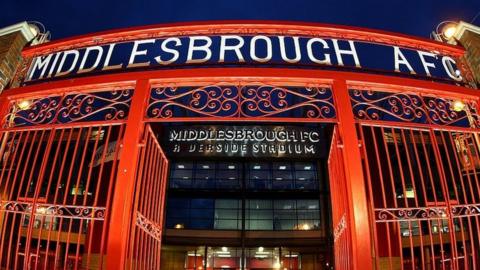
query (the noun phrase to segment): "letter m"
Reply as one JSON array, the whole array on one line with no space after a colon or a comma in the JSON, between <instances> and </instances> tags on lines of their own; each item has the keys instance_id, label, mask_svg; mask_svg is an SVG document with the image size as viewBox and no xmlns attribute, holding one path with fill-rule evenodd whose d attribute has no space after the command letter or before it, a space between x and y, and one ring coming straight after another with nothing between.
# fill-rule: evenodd
<instances>
[{"instance_id":1,"label":"letter m","mask_svg":"<svg viewBox=\"0 0 480 270\"><path fill-rule=\"evenodd\" d=\"M36 71L40 70L41 72L37 79L42 79L44 76L47 70L47 68L52 57L52 54L50 54L46 56L41 56L35 57L33 61L33 65L31 66L27 76L27 81L31 81L33 77L36 72Z\"/></svg>"}]
</instances>

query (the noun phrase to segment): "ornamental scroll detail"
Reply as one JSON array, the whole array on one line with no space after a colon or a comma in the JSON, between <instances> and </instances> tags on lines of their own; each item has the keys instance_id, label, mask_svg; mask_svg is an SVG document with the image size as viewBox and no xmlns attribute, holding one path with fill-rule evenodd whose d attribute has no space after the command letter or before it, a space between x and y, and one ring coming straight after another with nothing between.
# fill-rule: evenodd
<instances>
[{"instance_id":1,"label":"ornamental scroll detail","mask_svg":"<svg viewBox=\"0 0 480 270\"><path fill-rule=\"evenodd\" d=\"M86 93L67 93L63 95L45 97L31 100L26 108L20 107L22 101L12 101L9 112L4 120L4 128L10 127L29 126L48 124L59 124L75 122L95 121L116 120L121 120L127 118L133 93L133 89L124 89L120 90L113 90L100 92Z\"/></svg>"},{"instance_id":2,"label":"ornamental scroll detail","mask_svg":"<svg viewBox=\"0 0 480 270\"><path fill-rule=\"evenodd\" d=\"M257 85L211 85L199 87L157 87L152 89L147 112L147 117L164 119L184 117L205 117L228 118L265 118L270 117L283 118L334 119L336 115L332 93L331 89L324 87L285 87L255 84Z\"/></svg>"},{"instance_id":3,"label":"ornamental scroll detail","mask_svg":"<svg viewBox=\"0 0 480 270\"><path fill-rule=\"evenodd\" d=\"M376 222L393 222L411 220L411 221L435 219L446 219L449 215L447 207L419 207L417 208L376 208L375 211Z\"/></svg>"},{"instance_id":4,"label":"ornamental scroll detail","mask_svg":"<svg viewBox=\"0 0 480 270\"><path fill-rule=\"evenodd\" d=\"M475 101L464 101L464 107L459 110L454 110L455 100L431 96L424 96L417 93L394 93L380 92L369 90L360 90L354 89L349 92L353 111L356 119L361 120L374 120L430 124L444 126L473 127L480 127L480 124L477 105Z\"/></svg>"},{"instance_id":5,"label":"ornamental scroll detail","mask_svg":"<svg viewBox=\"0 0 480 270\"><path fill-rule=\"evenodd\" d=\"M347 227L346 214L347 213L344 213L341 218L337 225L336 226L334 230L334 242L338 242L337 241L342 235Z\"/></svg>"},{"instance_id":6,"label":"ornamental scroll detail","mask_svg":"<svg viewBox=\"0 0 480 270\"><path fill-rule=\"evenodd\" d=\"M457 218L473 216L480 216L480 204L464 204L460 205L454 205L450 206L450 212L447 207L429 207L407 208L376 208L375 211L376 222L385 222L408 221L413 221L434 219L438 219Z\"/></svg>"},{"instance_id":7,"label":"ornamental scroll detail","mask_svg":"<svg viewBox=\"0 0 480 270\"><path fill-rule=\"evenodd\" d=\"M79 219L100 220L104 220L105 216L106 208L104 207L83 206L73 205L44 204L43 204L35 204L35 208L34 215L37 216L62 217L62 218ZM0 201L0 211L23 214L30 214L32 210L33 204L24 202L16 201Z\"/></svg>"},{"instance_id":8,"label":"ornamental scroll detail","mask_svg":"<svg viewBox=\"0 0 480 270\"><path fill-rule=\"evenodd\" d=\"M149 235L158 241L161 241L162 233L162 231L161 226L154 222L150 220L139 212L137 211L136 225L144 231Z\"/></svg>"},{"instance_id":9,"label":"ornamental scroll detail","mask_svg":"<svg viewBox=\"0 0 480 270\"><path fill-rule=\"evenodd\" d=\"M15 201L0 201L0 212L20 213L25 213L29 210L27 209L31 209L32 204L27 202Z\"/></svg>"},{"instance_id":10,"label":"ornamental scroll detail","mask_svg":"<svg viewBox=\"0 0 480 270\"><path fill-rule=\"evenodd\" d=\"M452 216L457 217L479 216L480 216L480 204L465 204L463 205L457 205L451 206L451 210Z\"/></svg>"}]
</instances>

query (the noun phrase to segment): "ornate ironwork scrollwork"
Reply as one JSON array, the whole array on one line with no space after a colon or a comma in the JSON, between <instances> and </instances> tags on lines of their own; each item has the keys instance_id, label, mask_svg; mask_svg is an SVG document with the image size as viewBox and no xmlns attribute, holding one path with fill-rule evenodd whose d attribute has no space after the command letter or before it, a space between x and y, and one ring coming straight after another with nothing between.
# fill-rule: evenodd
<instances>
[{"instance_id":1,"label":"ornate ironwork scrollwork","mask_svg":"<svg viewBox=\"0 0 480 270\"><path fill-rule=\"evenodd\" d=\"M15 213L25 213L29 210L27 209L31 209L32 204L27 202L15 201L0 201L0 212L2 211L6 212Z\"/></svg>"},{"instance_id":2,"label":"ornate ironwork scrollwork","mask_svg":"<svg viewBox=\"0 0 480 270\"><path fill-rule=\"evenodd\" d=\"M336 226L334 230L334 242L338 242L337 241L341 236L344 232L347 227L346 214L343 214L340 220Z\"/></svg>"},{"instance_id":3,"label":"ornate ironwork scrollwork","mask_svg":"<svg viewBox=\"0 0 480 270\"><path fill-rule=\"evenodd\" d=\"M451 207L451 212L453 217L456 218L461 217L476 216L480 216L480 204L466 204L462 205L455 205Z\"/></svg>"},{"instance_id":4,"label":"ornate ironwork scrollwork","mask_svg":"<svg viewBox=\"0 0 480 270\"><path fill-rule=\"evenodd\" d=\"M233 86L220 84L197 87L158 87L152 89L146 117L164 119L182 117L198 117L237 118L288 117L318 119L334 119L336 115L331 89L323 87L282 87L262 84Z\"/></svg>"},{"instance_id":5,"label":"ornate ironwork scrollwork","mask_svg":"<svg viewBox=\"0 0 480 270\"><path fill-rule=\"evenodd\" d=\"M429 124L445 126L476 127L480 127L478 119L477 108L474 102L466 102L465 110L455 111L453 106L455 101L451 99L421 95L416 93L394 93L380 92L368 90L359 90L355 89L350 91L350 98L355 118L359 120L377 120Z\"/></svg>"},{"instance_id":6,"label":"ornate ironwork scrollwork","mask_svg":"<svg viewBox=\"0 0 480 270\"><path fill-rule=\"evenodd\" d=\"M112 120L118 120L125 119L128 115L130 105L133 93L133 89L125 89L121 90L114 90L101 92L87 93L68 93L62 96L50 96L33 100L31 105L27 109L18 108L16 101L12 103L9 114L7 114L4 127L21 126L28 126L46 124L57 124L74 122Z\"/></svg>"},{"instance_id":7,"label":"ornate ironwork scrollwork","mask_svg":"<svg viewBox=\"0 0 480 270\"><path fill-rule=\"evenodd\" d=\"M85 206L71 205L45 204L37 204L36 207L35 216L44 216L59 217L73 219L105 220L106 207Z\"/></svg>"},{"instance_id":8,"label":"ornate ironwork scrollwork","mask_svg":"<svg viewBox=\"0 0 480 270\"><path fill-rule=\"evenodd\" d=\"M150 220L139 212L137 211L136 225L152 237L158 241L161 241L162 233L162 229L160 225L151 220Z\"/></svg>"},{"instance_id":9,"label":"ornate ironwork scrollwork","mask_svg":"<svg viewBox=\"0 0 480 270\"><path fill-rule=\"evenodd\" d=\"M71 205L47 204L35 204L35 208L32 211L33 203L17 201L0 201L0 211L15 213L26 214L28 215L32 213L36 216L41 216L60 217L72 219L81 219L100 220L104 220L105 216L106 208L102 207Z\"/></svg>"},{"instance_id":10,"label":"ornate ironwork scrollwork","mask_svg":"<svg viewBox=\"0 0 480 270\"><path fill-rule=\"evenodd\" d=\"M448 218L449 214L446 207L421 207L417 208L376 208L375 211L376 222L389 222L406 221L419 220L440 219L444 219Z\"/></svg>"}]
</instances>

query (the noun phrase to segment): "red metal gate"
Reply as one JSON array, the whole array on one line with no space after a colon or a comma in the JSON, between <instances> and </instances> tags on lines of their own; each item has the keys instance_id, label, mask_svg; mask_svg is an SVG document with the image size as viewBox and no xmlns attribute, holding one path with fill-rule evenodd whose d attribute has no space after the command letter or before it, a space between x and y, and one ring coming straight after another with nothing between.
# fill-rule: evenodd
<instances>
[{"instance_id":1,"label":"red metal gate","mask_svg":"<svg viewBox=\"0 0 480 270\"><path fill-rule=\"evenodd\" d=\"M126 269L160 269L161 241L162 238L165 197L168 169L168 161L150 125L147 124L141 146L141 150L137 168L134 206L132 216L132 220L136 221L132 225L128 248Z\"/></svg>"},{"instance_id":2,"label":"red metal gate","mask_svg":"<svg viewBox=\"0 0 480 270\"><path fill-rule=\"evenodd\" d=\"M376 269L480 269L480 240L478 234L480 230L480 202L479 193L480 177L479 140L478 133L469 129L441 128L443 129L377 126L362 124L359 128L363 143L365 170L369 195L370 209L375 240Z\"/></svg>"},{"instance_id":3,"label":"red metal gate","mask_svg":"<svg viewBox=\"0 0 480 270\"><path fill-rule=\"evenodd\" d=\"M334 233L334 253L335 269L343 270L346 269L352 269L352 263L351 236L349 232L350 225L348 224L349 216L349 209L348 205L346 181L344 163L343 164L342 146L336 126L333 132L328 161L329 176L330 190L332 206L332 221Z\"/></svg>"},{"instance_id":4,"label":"red metal gate","mask_svg":"<svg viewBox=\"0 0 480 270\"><path fill-rule=\"evenodd\" d=\"M13 129L1 132L0 162L0 269L100 269L104 267L109 210L124 129L123 124L113 124L101 125L85 124L83 125L41 128Z\"/></svg>"}]
</instances>

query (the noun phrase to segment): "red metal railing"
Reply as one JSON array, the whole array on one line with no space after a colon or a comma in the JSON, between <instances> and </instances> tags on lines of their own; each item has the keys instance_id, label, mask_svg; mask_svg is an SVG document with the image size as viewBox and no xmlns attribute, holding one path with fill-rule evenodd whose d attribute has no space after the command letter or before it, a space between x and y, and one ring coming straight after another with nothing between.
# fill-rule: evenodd
<instances>
[{"instance_id":1,"label":"red metal railing","mask_svg":"<svg viewBox=\"0 0 480 270\"><path fill-rule=\"evenodd\" d=\"M377 269L480 269L480 244L479 231L480 203L479 186L480 168L478 132L460 128L416 128L396 126L390 127L385 124L377 126L371 124L361 123L359 127L364 157L364 165L367 182L371 221L374 233L375 245L375 263Z\"/></svg>"},{"instance_id":2,"label":"red metal railing","mask_svg":"<svg viewBox=\"0 0 480 270\"><path fill-rule=\"evenodd\" d=\"M121 150L121 142L125 125L119 124L91 125L85 124L71 127L24 128L1 131L0 162L0 269L99 269L104 268L109 210L115 180L117 163Z\"/></svg>"},{"instance_id":3,"label":"red metal railing","mask_svg":"<svg viewBox=\"0 0 480 270\"><path fill-rule=\"evenodd\" d=\"M334 251L335 269L343 270L344 269L352 269L352 253L351 238L349 230L350 226L348 221L349 213L349 208L347 198L344 167L342 153L342 145L339 138L337 129L335 128L333 133L328 161L329 179L332 207L332 219L334 234Z\"/></svg>"},{"instance_id":4,"label":"red metal railing","mask_svg":"<svg viewBox=\"0 0 480 270\"><path fill-rule=\"evenodd\" d=\"M132 225L127 254L127 263L124 269L160 269L161 240L163 229L164 212L166 185L166 181L168 170L168 161L158 142L156 137L149 124L147 125L144 134L140 156L138 161L134 205L132 218L135 222Z\"/></svg>"}]
</instances>

